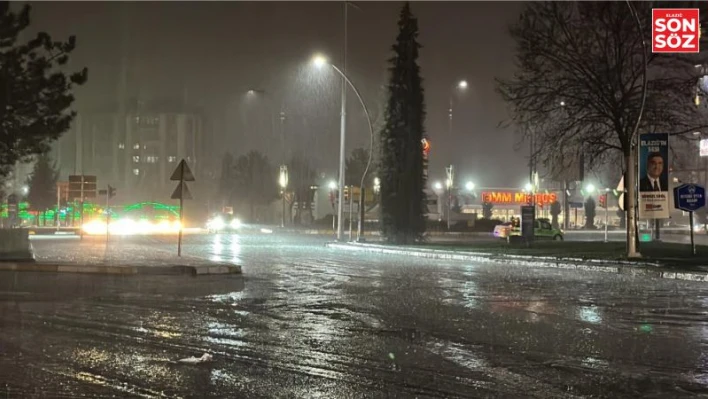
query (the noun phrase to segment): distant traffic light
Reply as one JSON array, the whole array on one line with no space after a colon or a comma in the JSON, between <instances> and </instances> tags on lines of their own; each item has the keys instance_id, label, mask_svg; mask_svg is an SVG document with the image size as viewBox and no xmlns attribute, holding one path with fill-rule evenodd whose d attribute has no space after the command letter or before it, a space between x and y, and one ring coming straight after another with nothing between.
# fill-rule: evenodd
<instances>
[{"instance_id":1,"label":"distant traffic light","mask_svg":"<svg viewBox=\"0 0 708 399\"><path fill-rule=\"evenodd\" d=\"M601 208L606 208L607 206L607 194L602 194L599 198L599 204Z\"/></svg>"},{"instance_id":2,"label":"distant traffic light","mask_svg":"<svg viewBox=\"0 0 708 399\"><path fill-rule=\"evenodd\" d=\"M345 186L344 189L344 196L345 202L348 202L350 197L350 191L348 186Z\"/></svg>"}]
</instances>

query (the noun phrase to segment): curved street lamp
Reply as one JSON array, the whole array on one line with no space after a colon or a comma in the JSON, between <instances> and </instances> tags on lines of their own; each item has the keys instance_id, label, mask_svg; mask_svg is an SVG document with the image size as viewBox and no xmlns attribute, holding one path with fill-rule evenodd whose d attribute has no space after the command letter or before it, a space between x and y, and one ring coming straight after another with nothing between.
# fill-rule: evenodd
<instances>
[{"instance_id":1,"label":"curved street lamp","mask_svg":"<svg viewBox=\"0 0 708 399\"><path fill-rule=\"evenodd\" d=\"M359 91L346 74L342 72L339 68L322 55L315 55L312 61L315 66L320 69L327 65L331 66L344 80L355 93L364 111L367 121L370 134L370 145L368 161L362 176L360 188L364 186L364 182L372 161L373 151L374 132L368 109ZM345 183L344 180L346 156L345 152L346 126L346 107L345 98L343 97L341 113L340 141L339 187L344 187ZM341 240L343 232L343 227L342 223L343 215L343 191L339 190L338 196L337 235L337 240ZM363 230L363 220L359 217L358 238L362 238ZM360 194L360 214L364 207L364 196Z\"/></svg>"}]
</instances>

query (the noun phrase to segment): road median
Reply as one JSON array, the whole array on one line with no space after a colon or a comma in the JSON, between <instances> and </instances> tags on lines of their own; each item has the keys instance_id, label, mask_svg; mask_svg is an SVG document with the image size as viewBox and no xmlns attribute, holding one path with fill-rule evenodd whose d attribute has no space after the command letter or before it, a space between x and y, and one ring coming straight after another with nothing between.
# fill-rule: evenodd
<instances>
[{"instance_id":1,"label":"road median","mask_svg":"<svg viewBox=\"0 0 708 399\"><path fill-rule=\"evenodd\" d=\"M92 274L107 275L194 275L192 276L209 275L242 274L242 269L240 265L213 264L214 265L166 265L162 266L146 265L113 265L91 264L84 265L31 262L0 262L0 272L4 271L9 272L43 272L66 273Z\"/></svg>"},{"instance_id":2,"label":"road median","mask_svg":"<svg viewBox=\"0 0 708 399\"><path fill-rule=\"evenodd\" d=\"M588 256L580 257L567 256L561 256L557 254L543 255L549 251L540 251L536 254L524 253L516 254L499 251L483 251L472 248L443 248L437 248L433 246L418 246L412 247L357 243L328 243L327 246L334 249L396 255L401 255L432 259L493 263L530 267L576 270L609 273L656 278L708 282L708 273L701 258L693 259L689 266L681 267L682 260L673 258L653 258L638 260L627 260L607 258L603 255L593 258Z\"/></svg>"}]
</instances>

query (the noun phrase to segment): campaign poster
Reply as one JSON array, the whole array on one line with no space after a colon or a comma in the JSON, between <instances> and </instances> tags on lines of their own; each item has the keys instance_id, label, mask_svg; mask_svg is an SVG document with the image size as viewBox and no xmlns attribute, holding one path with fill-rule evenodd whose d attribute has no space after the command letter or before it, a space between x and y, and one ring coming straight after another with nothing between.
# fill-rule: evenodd
<instances>
[{"instance_id":1,"label":"campaign poster","mask_svg":"<svg viewBox=\"0 0 708 399\"><path fill-rule=\"evenodd\" d=\"M665 133L640 134L639 159L639 219L669 219L669 163L669 135Z\"/></svg>"}]
</instances>

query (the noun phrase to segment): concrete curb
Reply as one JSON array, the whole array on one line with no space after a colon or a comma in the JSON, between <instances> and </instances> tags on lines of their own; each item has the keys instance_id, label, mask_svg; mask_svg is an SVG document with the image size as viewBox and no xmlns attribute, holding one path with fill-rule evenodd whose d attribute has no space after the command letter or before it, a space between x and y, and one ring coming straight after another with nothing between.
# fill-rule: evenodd
<instances>
[{"instance_id":1,"label":"concrete curb","mask_svg":"<svg viewBox=\"0 0 708 399\"><path fill-rule=\"evenodd\" d=\"M528 267L567 269L618 274L656 278L704 282L708 282L708 272L684 272L662 268L658 264L646 262L640 263L625 261L612 261L590 260L571 258L538 257L515 255L504 255L485 253L464 253L460 252L406 247L396 248L384 245L353 243L327 243L326 246L330 248L353 251L411 256L422 258L445 260L451 260L511 264Z\"/></svg>"},{"instance_id":2,"label":"concrete curb","mask_svg":"<svg viewBox=\"0 0 708 399\"><path fill-rule=\"evenodd\" d=\"M97 265L71 265L17 262L0 262L0 271L27 272L43 272L66 273L94 274L107 275L191 275L195 276L202 275L242 274L242 269L240 265L226 265L192 266L183 265L163 266Z\"/></svg>"}]
</instances>

